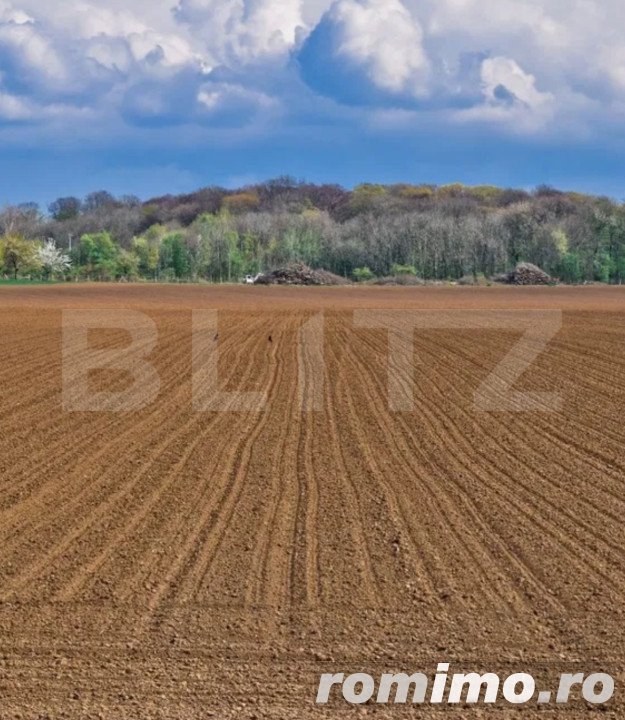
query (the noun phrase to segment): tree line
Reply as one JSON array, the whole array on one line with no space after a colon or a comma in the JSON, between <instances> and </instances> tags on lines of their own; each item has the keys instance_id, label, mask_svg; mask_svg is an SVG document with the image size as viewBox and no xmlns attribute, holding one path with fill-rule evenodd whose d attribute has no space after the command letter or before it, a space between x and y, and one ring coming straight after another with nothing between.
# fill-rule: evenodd
<instances>
[{"instance_id":1,"label":"tree line","mask_svg":"<svg viewBox=\"0 0 625 720\"><path fill-rule=\"evenodd\" d=\"M486 186L397 184L393 185L361 184L350 191L336 185L317 185L281 178L236 190L211 187L186 195L157 197L144 203L134 196L117 198L105 191L92 193L83 199L69 197L56 199L45 212L34 203L6 207L0 213L0 260L4 276L78 279L236 282L243 277L297 261L353 279L409 274L428 280L455 280L465 277L489 277L508 270L521 261L532 262L568 284L592 281L620 284L625 277L625 205L611 199L540 186L532 192Z\"/></svg>"}]
</instances>

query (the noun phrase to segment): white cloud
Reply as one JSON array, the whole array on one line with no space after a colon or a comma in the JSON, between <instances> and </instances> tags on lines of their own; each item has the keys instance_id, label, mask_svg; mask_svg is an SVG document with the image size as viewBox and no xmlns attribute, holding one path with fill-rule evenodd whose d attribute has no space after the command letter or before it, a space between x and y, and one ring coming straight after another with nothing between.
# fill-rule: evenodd
<instances>
[{"instance_id":1,"label":"white cloud","mask_svg":"<svg viewBox=\"0 0 625 720\"><path fill-rule=\"evenodd\" d=\"M505 127L513 134L535 132L547 126L553 119L556 110L555 99L551 93L538 90L536 86L536 77L527 73L512 59L499 56L483 60L481 67L482 91L484 101L469 108L454 112L452 116L454 120L464 122L499 124Z\"/></svg>"},{"instance_id":2,"label":"white cloud","mask_svg":"<svg viewBox=\"0 0 625 720\"><path fill-rule=\"evenodd\" d=\"M44 79L58 81L67 80L68 70L63 58L56 50L51 42L44 34L40 33L34 24L29 22L22 23L8 22L0 25L0 48L12 62L16 69L28 73L32 72L42 75Z\"/></svg>"},{"instance_id":3,"label":"white cloud","mask_svg":"<svg viewBox=\"0 0 625 720\"><path fill-rule=\"evenodd\" d=\"M219 110L228 105L242 105L246 104L253 107L263 107L267 109L274 107L274 103L272 99L260 93L250 92L236 85L220 84L211 85L207 84L202 87L198 93L197 100L207 110L212 112Z\"/></svg>"},{"instance_id":4,"label":"white cloud","mask_svg":"<svg viewBox=\"0 0 625 720\"><path fill-rule=\"evenodd\" d=\"M429 65L422 46L423 34L419 23L399 0L339 0L332 9L330 17L339 32L337 56L366 67L372 81L380 88L393 92L407 92L416 96L424 94Z\"/></svg>"},{"instance_id":5,"label":"white cloud","mask_svg":"<svg viewBox=\"0 0 625 720\"><path fill-rule=\"evenodd\" d=\"M0 92L0 120L14 121L27 120L33 118L33 110L28 103L21 99L5 93Z\"/></svg>"},{"instance_id":6,"label":"white cloud","mask_svg":"<svg viewBox=\"0 0 625 720\"><path fill-rule=\"evenodd\" d=\"M404 0L421 19L429 46L435 53L447 59L459 56L463 53L481 53L491 57L505 56L512 59L527 72L535 76L538 85L559 96L565 96L572 90L582 88L590 94L603 92L607 84L614 80L613 87L618 85L618 69L614 78L614 71L623 61L621 29L623 17L622 0L498 0L489 4L479 0Z\"/></svg>"},{"instance_id":7,"label":"white cloud","mask_svg":"<svg viewBox=\"0 0 625 720\"><path fill-rule=\"evenodd\" d=\"M485 95L490 102L497 102L497 90L502 87L516 99L530 108L536 109L550 102L553 98L552 94L539 92L535 85L535 78L531 75L524 72L514 60L504 57L497 57L484 60L481 73Z\"/></svg>"},{"instance_id":8,"label":"white cloud","mask_svg":"<svg viewBox=\"0 0 625 720\"><path fill-rule=\"evenodd\" d=\"M0 0L0 23L6 23L25 24L33 21L33 18L25 12L19 9L14 8L11 4L5 0Z\"/></svg>"},{"instance_id":9,"label":"white cloud","mask_svg":"<svg viewBox=\"0 0 625 720\"><path fill-rule=\"evenodd\" d=\"M625 53L621 36L622 0L444 0L135 0L132 4L124 0L0 0L0 119L10 120L57 117L59 113L86 110L132 122L138 117L189 118L203 122L208 117L236 117L237 122L255 122L259 112L315 104L302 84L292 59L311 38L327 42L315 45L316 56L307 57L306 79L315 92L333 98L323 108L349 103L375 106L375 111L433 112L440 121L513 124L518 132L537 133L553 122L561 122L578 132L596 127L598 117L620 119L625 102ZM342 95L340 85L343 80L355 83ZM237 108L229 116L222 108ZM309 80L320 69L316 83ZM310 112L321 112L319 102Z\"/></svg>"},{"instance_id":10,"label":"white cloud","mask_svg":"<svg viewBox=\"0 0 625 720\"><path fill-rule=\"evenodd\" d=\"M180 0L174 15L202 44L205 50L215 63L247 63L271 56L284 55L295 45L298 31L304 29L306 25L302 12L302 0L243 0Z\"/></svg>"}]
</instances>

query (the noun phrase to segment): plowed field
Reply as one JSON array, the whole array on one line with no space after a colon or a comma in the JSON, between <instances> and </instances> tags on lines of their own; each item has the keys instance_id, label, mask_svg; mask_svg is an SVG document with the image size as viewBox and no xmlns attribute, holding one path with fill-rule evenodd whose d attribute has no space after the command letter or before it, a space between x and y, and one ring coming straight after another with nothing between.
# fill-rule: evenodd
<instances>
[{"instance_id":1,"label":"plowed field","mask_svg":"<svg viewBox=\"0 0 625 720\"><path fill-rule=\"evenodd\" d=\"M363 714L379 717L584 717L595 712L581 700L564 707L514 707L349 706L336 694L326 707L314 704L320 673L435 672L437 662L451 662L453 671L533 672L550 690L559 672L611 672L617 680L617 694L602 716L624 717L625 615L625 290L620 288L290 288L79 285L0 289L0 718L168 718L340 718ZM513 330L428 330L415 332L414 410L391 412L387 400L388 333L354 326L354 309L562 309L563 327L514 386L516 390L560 392L563 402L558 412L479 412L472 403L479 385L520 338ZM157 401L133 412L66 412L62 405L61 310L121 308L143 311L157 324L158 341L150 359L162 382ZM219 370L223 389L268 392L263 411L196 412L192 406L191 309L219 310ZM298 402L299 332L303 322L324 311L325 382L318 411L303 413ZM101 346L120 346L125 339L108 330L93 340ZM95 377L101 388L124 388L122 377Z\"/></svg>"}]
</instances>

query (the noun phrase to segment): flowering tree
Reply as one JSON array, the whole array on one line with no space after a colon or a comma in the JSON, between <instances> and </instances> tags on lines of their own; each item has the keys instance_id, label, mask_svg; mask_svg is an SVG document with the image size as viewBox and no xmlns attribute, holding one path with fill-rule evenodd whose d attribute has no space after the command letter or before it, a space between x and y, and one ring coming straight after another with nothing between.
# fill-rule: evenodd
<instances>
[{"instance_id":1,"label":"flowering tree","mask_svg":"<svg viewBox=\"0 0 625 720\"><path fill-rule=\"evenodd\" d=\"M56 248L55 241L51 239L45 242L43 246L39 247L37 252L39 260L47 277L62 273L71 267L71 261L68 255L64 253L61 249Z\"/></svg>"}]
</instances>

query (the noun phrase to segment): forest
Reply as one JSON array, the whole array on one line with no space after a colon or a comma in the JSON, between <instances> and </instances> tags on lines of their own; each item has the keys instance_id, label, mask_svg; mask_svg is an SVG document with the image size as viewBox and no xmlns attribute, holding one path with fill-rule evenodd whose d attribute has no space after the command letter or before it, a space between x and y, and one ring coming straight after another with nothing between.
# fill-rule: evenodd
<instances>
[{"instance_id":1,"label":"forest","mask_svg":"<svg viewBox=\"0 0 625 720\"><path fill-rule=\"evenodd\" d=\"M157 197L144 202L133 196L116 197L105 191L94 192L83 198L61 197L44 209L33 203L9 206L0 211L0 262L4 279L75 280L128 280L237 282L247 274L257 274L297 261L352 279L362 281L404 274L428 281L489 278L523 261L534 263L564 283L599 282L621 284L625 276L625 205L612 199L541 186L532 191L483 186L412 184L361 184L349 190L337 185L316 185L284 177L235 190L211 186L187 195Z\"/></svg>"}]
</instances>

